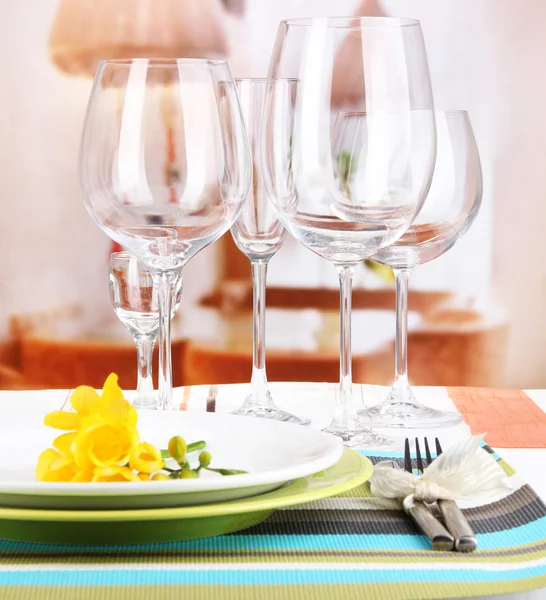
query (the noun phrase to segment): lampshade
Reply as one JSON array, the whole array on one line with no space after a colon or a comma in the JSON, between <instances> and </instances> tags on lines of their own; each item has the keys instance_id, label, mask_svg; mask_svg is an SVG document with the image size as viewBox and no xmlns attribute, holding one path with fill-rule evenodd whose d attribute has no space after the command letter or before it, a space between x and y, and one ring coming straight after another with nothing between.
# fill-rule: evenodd
<instances>
[{"instance_id":1,"label":"lampshade","mask_svg":"<svg viewBox=\"0 0 546 600\"><path fill-rule=\"evenodd\" d=\"M356 88L354 81L363 81L362 51L361 46L362 39L360 34L356 35L349 31L339 50L336 60L332 85L332 102L339 107L358 102L363 99L363 90ZM354 16L371 17L378 17L387 16L380 4L380 0L362 0Z\"/></svg>"},{"instance_id":2,"label":"lampshade","mask_svg":"<svg viewBox=\"0 0 546 600\"><path fill-rule=\"evenodd\" d=\"M173 58L177 57L194 58L201 57L210 58L223 57L227 52L226 36L221 24L223 10L220 0L60 0L53 24L49 44L51 59L58 68L67 74L94 76L98 62L103 59L124 58Z\"/></svg>"}]
</instances>

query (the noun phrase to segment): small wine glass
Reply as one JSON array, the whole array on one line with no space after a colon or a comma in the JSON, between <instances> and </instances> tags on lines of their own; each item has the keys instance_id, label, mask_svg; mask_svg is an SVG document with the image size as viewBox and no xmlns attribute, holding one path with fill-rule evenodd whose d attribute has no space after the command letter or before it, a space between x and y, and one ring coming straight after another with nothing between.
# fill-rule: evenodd
<instances>
[{"instance_id":1,"label":"small wine glass","mask_svg":"<svg viewBox=\"0 0 546 600\"><path fill-rule=\"evenodd\" d=\"M464 111L436 111L437 147L436 165L431 187L421 210L408 231L396 242L373 256L374 260L392 267L396 281L396 333L395 380L388 397L381 403L358 411L361 418L379 427L430 428L446 427L458 424L463 418L456 412L438 410L424 405L414 396L409 383L407 369L407 355L408 281L413 268L433 260L448 251L464 234L475 220L481 204L482 194L482 175L479 155L468 114ZM354 123L361 122L366 116L357 114L347 117Z\"/></svg>"},{"instance_id":2,"label":"small wine glass","mask_svg":"<svg viewBox=\"0 0 546 600\"><path fill-rule=\"evenodd\" d=\"M109 237L131 252L149 268L157 287L159 306L159 406L164 409L173 409L170 329L173 292L184 266L198 252L216 240L232 226L248 192L251 179L251 157L234 81L226 61L199 59L139 59L106 60L99 64L90 98L83 130L80 154L80 179L85 205L91 216Z\"/></svg>"},{"instance_id":3,"label":"small wine glass","mask_svg":"<svg viewBox=\"0 0 546 600\"><path fill-rule=\"evenodd\" d=\"M266 376L265 313L266 281L268 262L282 246L286 231L278 219L274 209L265 192L259 159L263 110L267 80L263 79L238 79L236 82L253 159L253 178L250 192L236 221L231 229L232 236L239 250L250 259L252 271L253 289L253 361L250 391L243 404L234 414L266 418L307 425L311 420L286 412L276 406L269 390Z\"/></svg>"},{"instance_id":4,"label":"small wine glass","mask_svg":"<svg viewBox=\"0 0 546 600\"><path fill-rule=\"evenodd\" d=\"M390 441L359 422L352 387L351 326L352 277L357 264L395 241L407 230L425 198L432 176L436 146L432 95L425 47L419 22L405 19L373 18L346 18L295 19L281 22L270 63L263 132L263 159L266 189L284 226L303 245L334 264L339 275L341 298L340 380L333 421L326 430L340 437L346 445L356 446L385 444ZM369 117L356 145L345 146L344 120L335 118L347 106L367 106ZM344 86L339 79L341 73L350 74L351 86ZM346 163L352 170L352 181L345 177ZM298 78L297 87L287 85L292 78Z\"/></svg>"},{"instance_id":5,"label":"small wine glass","mask_svg":"<svg viewBox=\"0 0 546 600\"><path fill-rule=\"evenodd\" d=\"M157 290L154 284L152 275L148 268L133 255L128 252L111 253L109 278L111 303L118 318L129 330L133 337L137 352L137 394L133 402L136 409L152 409L157 408L157 398L154 392L152 373L152 364L153 350L159 331L159 310ZM171 319L175 315L179 305L182 289L182 277L179 278L174 288L174 296L172 302Z\"/></svg>"}]
</instances>

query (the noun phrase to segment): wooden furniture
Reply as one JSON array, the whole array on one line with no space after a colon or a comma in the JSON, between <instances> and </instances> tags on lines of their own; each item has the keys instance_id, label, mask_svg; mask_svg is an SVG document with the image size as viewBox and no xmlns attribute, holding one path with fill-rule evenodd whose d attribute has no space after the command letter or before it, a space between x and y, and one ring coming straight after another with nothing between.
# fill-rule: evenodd
<instances>
[{"instance_id":1,"label":"wooden furniture","mask_svg":"<svg viewBox=\"0 0 546 600\"><path fill-rule=\"evenodd\" d=\"M64 307L52 312L13 316L11 322L12 340L0 363L0 389L69 388L82 384L100 387L110 371L118 373L122 387L133 390L136 380L135 350L129 333L109 310L101 321L96 315L86 315L79 307ZM487 318L471 310L456 310L449 307L453 300L449 293L411 292L409 299L410 311L419 315L419 322L409 329L409 377L415 385L479 386L502 386L507 336L507 323L501 319ZM202 306L183 312L173 331L173 382L175 386L220 383L242 383L250 381L252 344L252 295L250 282L229 281L201 301ZM337 381L339 376L338 290L332 289L305 289L273 287L268 290L268 323L273 325L276 336L268 336L267 368L270 381ZM366 341L370 336L369 326L359 330L354 326L353 374L355 382L389 385L392 381L394 360L394 323L392 317L387 325L378 322L374 328L382 334L374 345L359 348L359 335ZM373 290L357 289L354 295L355 323L358 315L370 314L372 323L376 320L371 310L392 315L395 300L394 289ZM310 311L317 317L310 322L303 317ZM157 374L157 355L154 370Z\"/></svg>"},{"instance_id":2,"label":"wooden furniture","mask_svg":"<svg viewBox=\"0 0 546 600\"><path fill-rule=\"evenodd\" d=\"M79 307L69 306L56 311L13 316L11 320L11 330L17 357L13 368L17 370L22 386L28 388L57 388L68 389L83 384L100 388L109 374L116 371L123 389L134 389L137 377L135 348L129 333L113 314L106 314L103 319L84 313ZM186 342L175 334L172 347L173 359L173 385L182 385L181 367ZM154 372L157 386L157 348L154 354Z\"/></svg>"},{"instance_id":3,"label":"wooden furniture","mask_svg":"<svg viewBox=\"0 0 546 600\"><path fill-rule=\"evenodd\" d=\"M472 310L449 308L454 299L449 293L410 291L409 308L420 315L421 319L418 325L411 328L408 336L410 380L417 385L432 385L495 386L502 385L508 328L505 319L486 317ZM184 357L183 378L186 385L249 382L251 372L251 322L252 290L249 281L226 281L202 301L202 305L220 312L228 330L230 323L239 323L210 343L189 339ZM267 305L269 310L282 309L289 316L306 309L315 309L324 315L330 313L332 317L326 329L315 333L317 342L315 349L303 351L294 348L294 340L287 340L286 347L269 349L266 357L269 381L337 381L339 376L338 315L339 295L336 289L312 289L272 287L267 292ZM394 366L394 325L391 340L365 352L353 351L353 377L355 382L389 385L392 381ZM355 289L353 307L355 311L372 309L394 310L395 294L393 289ZM247 315L246 324L242 325L242 315Z\"/></svg>"}]
</instances>

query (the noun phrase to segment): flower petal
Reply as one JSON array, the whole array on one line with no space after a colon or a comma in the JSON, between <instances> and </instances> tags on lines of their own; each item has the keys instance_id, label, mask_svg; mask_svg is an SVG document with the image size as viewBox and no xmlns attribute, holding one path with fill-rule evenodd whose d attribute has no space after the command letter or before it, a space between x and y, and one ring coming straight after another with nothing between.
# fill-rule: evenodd
<instances>
[{"instance_id":1,"label":"flower petal","mask_svg":"<svg viewBox=\"0 0 546 600\"><path fill-rule=\"evenodd\" d=\"M131 404L124 398L123 393L118 384L118 376L111 373L105 382L102 393L103 405L103 414L107 415L111 418L130 427L136 427L138 416L137 412Z\"/></svg>"},{"instance_id":2,"label":"flower petal","mask_svg":"<svg viewBox=\"0 0 546 600\"><path fill-rule=\"evenodd\" d=\"M77 466L72 462L67 463L61 468L49 471L49 472L43 481L54 482L71 482L74 476L77 472Z\"/></svg>"},{"instance_id":3,"label":"flower petal","mask_svg":"<svg viewBox=\"0 0 546 600\"><path fill-rule=\"evenodd\" d=\"M138 476L134 474L132 470L127 467L121 467L113 467L99 468L95 469L94 475L92 479L93 482L124 482L128 481L135 482L139 482L140 480Z\"/></svg>"},{"instance_id":4,"label":"flower petal","mask_svg":"<svg viewBox=\"0 0 546 600\"><path fill-rule=\"evenodd\" d=\"M131 468L142 473L146 473L150 474L161 470L166 465L162 458L161 451L150 444L145 442L138 445L131 455L129 462Z\"/></svg>"},{"instance_id":5,"label":"flower petal","mask_svg":"<svg viewBox=\"0 0 546 600\"><path fill-rule=\"evenodd\" d=\"M72 454L71 446L78 432L74 431L72 432L66 433L59 436L53 441L54 448L63 454L68 455Z\"/></svg>"},{"instance_id":6,"label":"flower petal","mask_svg":"<svg viewBox=\"0 0 546 600\"><path fill-rule=\"evenodd\" d=\"M40 456L37 463L36 472L36 480L44 482L70 482L77 471L75 464L65 456L53 449L46 449Z\"/></svg>"},{"instance_id":7,"label":"flower petal","mask_svg":"<svg viewBox=\"0 0 546 600\"><path fill-rule=\"evenodd\" d=\"M45 415L44 424L47 426L62 430L72 431L78 429L81 424L81 417L78 413L74 413L65 411L54 411Z\"/></svg>"},{"instance_id":8,"label":"flower petal","mask_svg":"<svg viewBox=\"0 0 546 600\"><path fill-rule=\"evenodd\" d=\"M78 386L73 392L70 397L70 401L73 408L81 415L89 415L95 413L99 413L103 410L104 400L92 387L86 386Z\"/></svg>"},{"instance_id":9,"label":"flower petal","mask_svg":"<svg viewBox=\"0 0 546 600\"><path fill-rule=\"evenodd\" d=\"M37 462L36 471L36 477L37 481L44 481L49 471L51 466L55 461L61 457L61 454L54 449L48 448L40 454Z\"/></svg>"},{"instance_id":10,"label":"flower petal","mask_svg":"<svg viewBox=\"0 0 546 600\"><path fill-rule=\"evenodd\" d=\"M74 482L88 482L86 483L92 482L94 474L94 469L79 469L74 476L71 481Z\"/></svg>"},{"instance_id":11,"label":"flower petal","mask_svg":"<svg viewBox=\"0 0 546 600\"><path fill-rule=\"evenodd\" d=\"M102 393L102 397L106 399L108 403L113 400L125 400L123 393L118 383L118 375L112 372L107 378L104 383Z\"/></svg>"}]
</instances>

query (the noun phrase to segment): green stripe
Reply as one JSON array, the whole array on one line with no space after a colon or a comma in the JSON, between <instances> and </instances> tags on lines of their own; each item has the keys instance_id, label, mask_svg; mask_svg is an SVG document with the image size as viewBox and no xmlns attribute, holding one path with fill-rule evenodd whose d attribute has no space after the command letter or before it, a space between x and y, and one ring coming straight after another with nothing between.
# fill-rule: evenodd
<instances>
[{"instance_id":1,"label":"green stripe","mask_svg":"<svg viewBox=\"0 0 546 600\"><path fill-rule=\"evenodd\" d=\"M184 586L99 586L91 588L73 587L29 587L23 586L0 589L0 600L181 600L257 600L344 600L406 600L410 598L425 598L432 600L473 597L482 595L507 594L527 591L546 586L546 576L532 579L483 584L457 583L439 584L385 584L321 585L289 586L285 585L247 586L204 586L200 585Z\"/></svg>"},{"instance_id":2,"label":"green stripe","mask_svg":"<svg viewBox=\"0 0 546 600\"><path fill-rule=\"evenodd\" d=\"M515 469L508 463L503 459L502 458L497 461L509 478L515 475L516 473Z\"/></svg>"}]
</instances>

